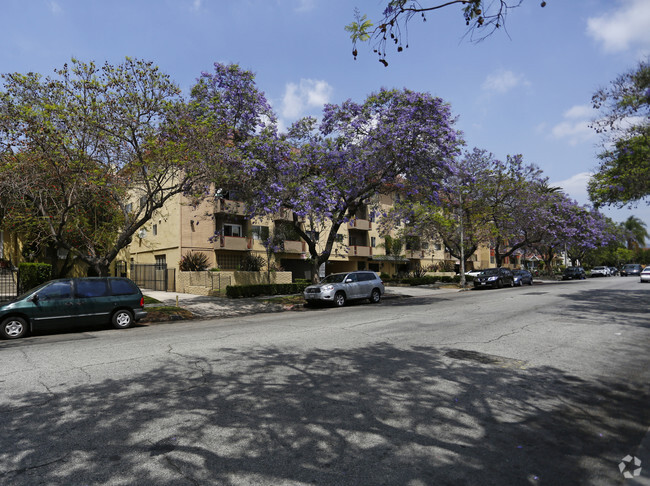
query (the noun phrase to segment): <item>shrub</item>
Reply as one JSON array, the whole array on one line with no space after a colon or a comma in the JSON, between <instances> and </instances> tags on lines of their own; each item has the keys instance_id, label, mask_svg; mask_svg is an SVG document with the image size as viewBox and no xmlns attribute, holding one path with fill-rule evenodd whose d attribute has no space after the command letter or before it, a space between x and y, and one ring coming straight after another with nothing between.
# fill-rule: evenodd
<instances>
[{"instance_id":1,"label":"shrub","mask_svg":"<svg viewBox=\"0 0 650 486\"><path fill-rule=\"evenodd\" d=\"M243 271L259 271L263 268L266 263L266 261L263 257L250 254L247 254L242 260L240 264L240 269Z\"/></svg>"},{"instance_id":2,"label":"shrub","mask_svg":"<svg viewBox=\"0 0 650 486\"><path fill-rule=\"evenodd\" d=\"M52 269L50 264L38 263L19 263L19 280L18 285L20 293L27 291L51 279L52 277Z\"/></svg>"},{"instance_id":3,"label":"shrub","mask_svg":"<svg viewBox=\"0 0 650 486\"><path fill-rule=\"evenodd\" d=\"M179 263L179 269L182 271L203 271L208 268L209 262L207 255L201 252L194 252L188 251L181 259Z\"/></svg>"},{"instance_id":4,"label":"shrub","mask_svg":"<svg viewBox=\"0 0 650 486\"><path fill-rule=\"evenodd\" d=\"M226 295L231 298L249 297L253 297L265 295L286 295L301 294L310 283L306 282L304 283L278 284L260 284L236 286L226 286Z\"/></svg>"}]
</instances>

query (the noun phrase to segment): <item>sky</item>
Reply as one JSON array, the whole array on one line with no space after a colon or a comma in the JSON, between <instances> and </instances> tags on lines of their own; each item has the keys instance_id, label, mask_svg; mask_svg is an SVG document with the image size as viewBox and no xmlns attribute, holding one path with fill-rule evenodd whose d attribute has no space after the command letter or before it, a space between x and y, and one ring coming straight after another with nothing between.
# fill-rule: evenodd
<instances>
[{"instance_id":1,"label":"sky","mask_svg":"<svg viewBox=\"0 0 650 486\"><path fill-rule=\"evenodd\" d=\"M505 29L476 44L468 40L460 7L450 6L428 15L426 23L416 19L409 26L408 48L400 53L388 48L388 68L380 64L370 45L360 44L357 60L353 60L351 42L343 27L354 20L354 7L377 21L388 0L1 0L4 26L0 30L0 73L37 72L49 77L73 57L83 61L118 64L127 56L154 62L187 94L202 72L212 72L214 62L237 64L255 73L257 85L266 95L284 128L302 116L320 117L324 103L340 103L348 99L360 102L381 88L406 88L439 96L450 104L468 148L479 147L504 160L507 155L522 154L525 162L539 166L553 186L559 186L581 204L589 203L585 186L590 175L597 167L601 141L589 124L597 115L590 105L593 93L650 57L650 0L548 0L542 9L539 0L526 0L508 15ZM617 223L632 215L644 221L650 233L650 206L642 201L637 207L602 210ZM431 4L435 0L420 0L420 4Z\"/></svg>"}]
</instances>

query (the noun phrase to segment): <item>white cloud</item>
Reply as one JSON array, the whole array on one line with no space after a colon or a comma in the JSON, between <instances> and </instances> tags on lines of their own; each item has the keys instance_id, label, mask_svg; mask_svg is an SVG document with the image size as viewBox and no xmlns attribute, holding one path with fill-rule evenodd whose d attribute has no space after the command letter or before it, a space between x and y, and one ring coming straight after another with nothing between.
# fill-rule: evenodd
<instances>
[{"instance_id":1,"label":"white cloud","mask_svg":"<svg viewBox=\"0 0 650 486\"><path fill-rule=\"evenodd\" d=\"M199 11L201 8L202 4L202 0L193 0L191 8L192 11Z\"/></svg>"},{"instance_id":2,"label":"white cloud","mask_svg":"<svg viewBox=\"0 0 650 486\"><path fill-rule=\"evenodd\" d=\"M572 198L577 200L581 204L587 204L589 201L587 187L588 182L592 175L590 172L581 172L561 181L557 181L549 183L549 186L554 187L558 186L562 188L564 192Z\"/></svg>"},{"instance_id":3,"label":"white cloud","mask_svg":"<svg viewBox=\"0 0 650 486\"><path fill-rule=\"evenodd\" d=\"M624 51L631 47L638 47L642 49L650 49L650 2L646 0L619 0L619 8L597 17L590 17L587 22L587 33L597 41L602 43L605 51L613 53Z\"/></svg>"},{"instance_id":4,"label":"white cloud","mask_svg":"<svg viewBox=\"0 0 650 486\"><path fill-rule=\"evenodd\" d=\"M508 70L501 70L488 76L482 85L482 90L499 94L503 94L519 86L529 86L530 82L521 74L517 74Z\"/></svg>"},{"instance_id":5,"label":"white cloud","mask_svg":"<svg viewBox=\"0 0 650 486\"><path fill-rule=\"evenodd\" d=\"M298 0L298 6L296 7L296 11L300 12L304 12L312 10L315 6L316 0Z\"/></svg>"},{"instance_id":6,"label":"white cloud","mask_svg":"<svg viewBox=\"0 0 650 486\"><path fill-rule=\"evenodd\" d=\"M58 14L62 12L62 9L58 2L51 0L48 2L48 6L50 10L53 14Z\"/></svg>"},{"instance_id":7,"label":"white cloud","mask_svg":"<svg viewBox=\"0 0 650 486\"><path fill-rule=\"evenodd\" d=\"M567 139L570 145L576 145L591 140L596 137L596 133L594 129L590 127L592 115L596 112L588 105L577 105L572 107L563 114L564 120L556 125L551 130L551 134L558 139Z\"/></svg>"},{"instance_id":8,"label":"white cloud","mask_svg":"<svg viewBox=\"0 0 650 486\"><path fill-rule=\"evenodd\" d=\"M329 102L333 89L326 81L321 80L301 79L299 84L293 83L288 83L285 88L285 93L282 102L282 117L290 119L295 119L301 116L308 110L312 108L322 108L323 105Z\"/></svg>"}]
</instances>

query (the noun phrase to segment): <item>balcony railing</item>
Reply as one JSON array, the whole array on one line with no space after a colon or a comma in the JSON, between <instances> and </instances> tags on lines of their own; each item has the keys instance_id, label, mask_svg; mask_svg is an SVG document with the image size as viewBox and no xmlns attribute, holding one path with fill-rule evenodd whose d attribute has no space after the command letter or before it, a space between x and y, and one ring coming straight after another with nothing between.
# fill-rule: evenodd
<instances>
[{"instance_id":1,"label":"balcony railing","mask_svg":"<svg viewBox=\"0 0 650 486\"><path fill-rule=\"evenodd\" d=\"M299 241L286 240L283 242L284 246L284 253L302 253L306 251L306 246L305 242Z\"/></svg>"},{"instance_id":2,"label":"balcony railing","mask_svg":"<svg viewBox=\"0 0 650 486\"><path fill-rule=\"evenodd\" d=\"M368 230L372 229L372 222L366 219L356 219L356 218L349 221L349 227L354 229L361 230Z\"/></svg>"},{"instance_id":3,"label":"balcony railing","mask_svg":"<svg viewBox=\"0 0 650 486\"><path fill-rule=\"evenodd\" d=\"M252 238L229 236L220 236L216 246L217 249L227 250L242 251L247 251L251 249L252 245Z\"/></svg>"},{"instance_id":4,"label":"balcony railing","mask_svg":"<svg viewBox=\"0 0 650 486\"><path fill-rule=\"evenodd\" d=\"M243 202L235 201L224 199L217 199L215 203L215 212L220 213L225 213L239 215L246 215L245 206Z\"/></svg>"},{"instance_id":5,"label":"balcony railing","mask_svg":"<svg viewBox=\"0 0 650 486\"><path fill-rule=\"evenodd\" d=\"M413 259L424 259L425 257L425 251L423 250L406 250L405 254L406 258Z\"/></svg>"},{"instance_id":6,"label":"balcony railing","mask_svg":"<svg viewBox=\"0 0 650 486\"><path fill-rule=\"evenodd\" d=\"M349 247L349 256L354 256L367 257L372 256L372 247L366 246L358 246L354 245Z\"/></svg>"}]
</instances>

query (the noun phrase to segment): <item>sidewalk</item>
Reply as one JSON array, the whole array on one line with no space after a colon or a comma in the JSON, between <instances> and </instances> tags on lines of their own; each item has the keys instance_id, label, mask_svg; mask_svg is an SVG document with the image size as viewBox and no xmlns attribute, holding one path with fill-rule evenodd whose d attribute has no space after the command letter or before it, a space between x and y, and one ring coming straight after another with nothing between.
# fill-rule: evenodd
<instances>
[{"instance_id":1,"label":"sidewalk","mask_svg":"<svg viewBox=\"0 0 650 486\"><path fill-rule=\"evenodd\" d=\"M222 297L212 297L183 293L148 290L142 289L143 294L161 302L161 304L150 304L145 306L145 310L152 309L159 305L180 307L186 309L199 318L217 318L234 317L262 313L279 312L296 309L296 306L264 301L273 297L271 296L264 296L253 298L246 298L234 299ZM418 287L387 287L383 299L432 296L447 292L459 292L458 288L437 288L422 286Z\"/></svg>"}]
</instances>

